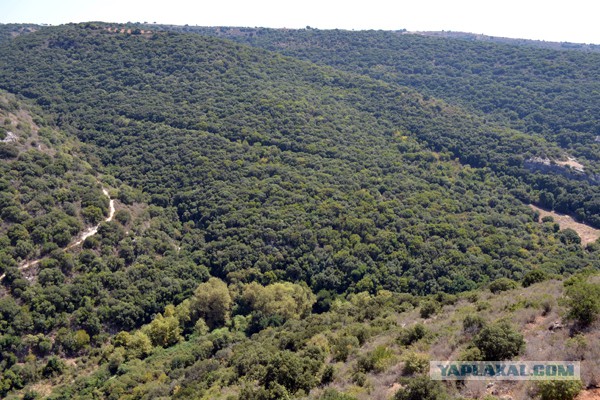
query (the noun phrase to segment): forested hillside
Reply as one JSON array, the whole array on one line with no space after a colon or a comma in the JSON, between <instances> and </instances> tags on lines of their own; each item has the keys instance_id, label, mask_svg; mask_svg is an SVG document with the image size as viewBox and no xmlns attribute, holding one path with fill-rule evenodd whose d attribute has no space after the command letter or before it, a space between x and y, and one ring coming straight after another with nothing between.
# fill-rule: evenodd
<instances>
[{"instance_id":1,"label":"forested hillside","mask_svg":"<svg viewBox=\"0 0 600 400\"><path fill-rule=\"evenodd\" d=\"M600 54L575 51L560 51L519 46L430 37L385 31L302 30L202 28L187 27L186 30L224 37L342 70L356 72L386 81L414 88L425 94L463 105L485 117L502 123L526 133L536 133L595 162L599 161L600 144L594 140L600 133L600 124L596 116L600 111ZM600 171L596 162L595 171Z\"/></svg>"},{"instance_id":2,"label":"forested hillside","mask_svg":"<svg viewBox=\"0 0 600 400\"><path fill-rule=\"evenodd\" d=\"M598 189L592 180L528 170L525 163L533 157L563 158L564 150L552 135L537 134L526 126L505 123L501 111L491 119L475 111L466 103L445 101L349 66L342 70L213 37L99 23L50 27L12 38L0 45L0 88L4 90L2 106L0 264L4 294L0 300L1 393L42 394L55 398L228 398L259 399L309 396L338 399L335 388L352 389L359 398L368 398L374 378L407 360L397 358L413 345L415 363L423 366L424 353L444 343L444 330L456 333L452 317L431 331L420 327L415 332L398 328L405 318L428 320L444 307L464 307L463 314L490 308L478 298L487 286L495 293L583 271L578 277L588 277L600 266L600 246L594 242L582 248L578 235L547 218L542 221L525 203L535 202L569 211L589 223L600 224ZM496 319L524 309L545 310L559 305L537 298L491 314L475 325L519 336ZM64 248L86 225L101 222L109 209L103 186L118 203L114 221L100 223L98 233L70 250ZM486 353L485 343L476 341L458 343L440 353L452 357L471 348ZM35 269L19 270L19 262L46 257ZM522 354L523 344L505 357ZM570 281L578 290L585 278ZM594 171L593 156L585 166ZM420 375L419 367L404 374ZM380 348L370 339L386 342Z\"/></svg>"},{"instance_id":3,"label":"forested hillside","mask_svg":"<svg viewBox=\"0 0 600 400\"><path fill-rule=\"evenodd\" d=\"M463 162L478 167L488 167L497 172L519 178L546 192L540 201L542 206L573 215L600 228L597 186L600 182L600 128L597 117L600 100L600 54L575 51L562 51L501 44L473 42L455 39L446 39L386 31L294 30L278 29L177 27L166 26L157 28L223 37L341 70L362 74L380 80L413 88L428 97L432 96L462 107L488 121L519 131L532 138L543 138L559 146L563 151L548 151L526 141L519 148L506 148L503 142L507 140L524 141L523 136L507 134L494 138L462 132L462 136L454 138L448 135L420 135L427 145L437 149L446 149ZM553 162L568 161L567 151L578 158L585 168L585 174L567 172L568 180L557 177L533 177L518 170L530 156L530 151L537 151ZM528 166L538 169L534 162Z\"/></svg>"}]
</instances>

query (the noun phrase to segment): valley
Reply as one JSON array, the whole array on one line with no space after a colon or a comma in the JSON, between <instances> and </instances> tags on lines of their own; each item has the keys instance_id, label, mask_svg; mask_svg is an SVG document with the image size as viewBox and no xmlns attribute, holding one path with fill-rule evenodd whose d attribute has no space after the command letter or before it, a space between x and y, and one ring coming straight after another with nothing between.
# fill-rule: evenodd
<instances>
[{"instance_id":1,"label":"valley","mask_svg":"<svg viewBox=\"0 0 600 400\"><path fill-rule=\"evenodd\" d=\"M432 399L552 399L591 395L600 385L600 240L600 186L593 184L600 171L597 115L600 60L595 52L380 31L207 27L93 22L55 26L0 25L0 396L10 399L283 399L346 400L427 398ZM514 382L456 385L428 380L429 360L579 360L582 364L581 380L566 383Z\"/></svg>"}]
</instances>

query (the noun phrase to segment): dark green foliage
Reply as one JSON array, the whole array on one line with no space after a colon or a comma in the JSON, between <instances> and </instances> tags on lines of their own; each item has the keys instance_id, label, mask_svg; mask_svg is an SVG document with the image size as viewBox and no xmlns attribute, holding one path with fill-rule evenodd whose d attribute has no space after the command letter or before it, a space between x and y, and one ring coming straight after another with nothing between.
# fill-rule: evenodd
<instances>
[{"instance_id":1,"label":"dark green foliage","mask_svg":"<svg viewBox=\"0 0 600 400\"><path fill-rule=\"evenodd\" d=\"M562 381L558 380L554 381L550 380L551 381L545 381L538 383L538 390L541 400L572 400L576 398L579 393L583 388L582 382L578 380L574 381Z\"/></svg>"},{"instance_id":2,"label":"dark green foliage","mask_svg":"<svg viewBox=\"0 0 600 400\"><path fill-rule=\"evenodd\" d=\"M522 281L522 286L527 287L535 283L543 282L544 281L548 279L548 274L544 271L540 269L534 269L525 274Z\"/></svg>"},{"instance_id":3,"label":"dark green foliage","mask_svg":"<svg viewBox=\"0 0 600 400\"><path fill-rule=\"evenodd\" d=\"M398 343L404 346L408 346L412 344L425 337L427 333L427 329L422 323L417 323L407 328L403 328L400 332L397 339Z\"/></svg>"},{"instance_id":4,"label":"dark green foliage","mask_svg":"<svg viewBox=\"0 0 600 400\"><path fill-rule=\"evenodd\" d=\"M420 313L421 318L429 318L439 312L441 308L440 304L436 301L432 300L428 300L426 301L425 301L421 304Z\"/></svg>"},{"instance_id":5,"label":"dark green foliage","mask_svg":"<svg viewBox=\"0 0 600 400\"><path fill-rule=\"evenodd\" d=\"M528 140L542 137L555 146L535 145L504 153L506 142L497 139L505 135L477 135L466 140L448 134L439 136L420 131L420 136L433 147L449 149L464 162L474 166L491 168L504 173L521 175L524 171L518 171L533 151L546 147L542 155L558 158L564 153L556 147L569 148L578 156L589 160L594 164L592 174L600 172L599 160L600 146L595 140L598 130L598 121L587 110L594 109L598 111L599 103L589 85L598 88L600 84L600 54L586 54L582 52L561 51L451 39L433 38L382 31L347 32L336 30L287 30L259 29L253 34L239 35L236 30L205 28L191 29L202 34L222 36L238 41L343 70L358 73L418 90L427 97L433 96L467 108L484 117L486 122L493 121L525 133L520 140ZM569 182L561 176L524 175L525 179L544 191L543 201L549 201L557 211L576 214L593 225L600 226L600 217L594 199L598 197L597 177L592 187L579 175L562 172L576 181ZM531 202L529 196L521 192L523 201ZM437 110L442 112L443 104L436 104ZM515 137L510 134L504 137L510 140ZM567 193L560 186L568 187Z\"/></svg>"},{"instance_id":6,"label":"dark green foliage","mask_svg":"<svg viewBox=\"0 0 600 400\"><path fill-rule=\"evenodd\" d=\"M47 378L52 377L58 375L62 372L65 367L64 363L56 357L50 357L47 363L44 367L42 371L42 375Z\"/></svg>"},{"instance_id":7,"label":"dark green foliage","mask_svg":"<svg viewBox=\"0 0 600 400\"><path fill-rule=\"evenodd\" d=\"M445 97L457 88L423 88L446 80L435 65L430 75L419 62L402 72L381 58L391 50L384 47L360 61L329 47L319 62L330 64L326 57L341 57L338 66L351 74L212 38L163 32L146 33L132 25L132 35L116 33L100 23L47 28L3 43L0 61L0 86L25 98L28 106L9 94L0 94L0 121L19 137L0 164L0 267L6 294L0 301L3 394L45 377L65 375L66 386L58 389L55 398L127 397L158 398L208 397L217 388L240 387L242 399L275 399L306 395L314 386L332 382L335 368L324 361L353 362L353 382L367 386L370 373L384 372L394 358L389 348L360 349L383 331L395 332L395 314L420 306L421 317L427 318L487 282L503 291L517 281L539 281L531 267L559 275L598 264L598 252L582 249L572 233L541 224L523 202L538 201L593 224L598 214L597 190L588 181L526 170L524 161L534 155L554 157L564 154L554 143L571 139L569 146L594 172L594 147L584 148L596 123L574 109L571 121L554 119L550 128L548 111L529 117L535 100L515 99L524 113L507 122L504 105L473 112L472 88L460 88L466 108L454 107L396 84L411 74L425 92L440 90ZM465 334L475 335L472 358L514 354L514 347L492 345L504 341L519 345L519 334L468 316L464 323ZM434 336L420 323L398 331L398 344L408 346ZM417 383L403 395L443 398L439 387ZM354 46L387 34L331 32L340 42L359 37ZM409 373L421 373L428 358L423 354L406 352ZM99 222L98 231L80 246L65 249L85 227ZM406 36L407 42L418 44L413 62L435 50L426 45L438 42ZM114 222L105 222L109 203L102 186L118 198ZM537 88L523 80L523 88L544 97L547 85L536 77ZM24 260L43 258L31 271L17 269ZM65 369L58 357L78 357L78 365ZM479 93L481 105L489 107L495 92ZM70 382L83 366L95 372ZM498 79L501 94L508 94L508 81ZM547 109L559 110L565 101L557 98ZM15 111L32 116L21 121L14 123ZM579 92L581 104L597 107ZM326 39L330 33L315 32L313 39ZM495 84L474 79L472 86ZM330 391L330 398L348 398Z\"/></svg>"},{"instance_id":8,"label":"dark green foliage","mask_svg":"<svg viewBox=\"0 0 600 400\"><path fill-rule=\"evenodd\" d=\"M597 319L600 312L600 285L577 280L575 283L566 287L566 293L569 310L568 317L574 320L583 327L585 327L589 325Z\"/></svg>"},{"instance_id":9,"label":"dark green foliage","mask_svg":"<svg viewBox=\"0 0 600 400\"><path fill-rule=\"evenodd\" d=\"M568 229L561 230L557 235L557 236L561 242L567 245L574 244L579 244L581 243L581 239L579 235L573 229L567 228Z\"/></svg>"},{"instance_id":10,"label":"dark green foliage","mask_svg":"<svg viewBox=\"0 0 600 400\"><path fill-rule=\"evenodd\" d=\"M5 143L0 143L0 159L8 159L17 157L19 153L18 149L13 145Z\"/></svg>"},{"instance_id":11,"label":"dark green foliage","mask_svg":"<svg viewBox=\"0 0 600 400\"><path fill-rule=\"evenodd\" d=\"M480 331L474 338L473 342L481 351L485 361L498 361L510 359L521 353L525 346L523 335L516 331L506 321L502 321L483 327Z\"/></svg>"},{"instance_id":12,"label":"dark green foliage","mask_svg":"<svg viewBox=\"0 0 600 400\"><path fill-rule=\"evenodd\" d=\"M490 283L489 288L492 293L496 293L509 290L514 289L518 287L518 283L510 279L506 278L500 278Z\"/></svg>"},{"instance_id":13,"label":"dark green foliage","mask_svg":"<svg viewBox=\"0 0 600 400\"><path fill-rule=\"evenodd\" d=\"M301 389L307 392L317 384L315 374L320 366L319 363L313 363L309 359L300 357L294 353L287 351L276 353L269 361L266 366L264 375L260 379L261 384L266 387L271 387L275 384L283 386L290 393L294 393Z\"/></svg>"},{"instance_id":14,"label":"dark green foliage","mask_svg":"<svg viewBox=\"0 0 600 400\"><path fill-rule=\"evenodd\" d=\"M439 381L434 381L425 376L418 376L420 377L410 378L403 382L406 386L398 391L394 396L394 400L443 400L449 398Z\"/></svg>"}]
</instances>

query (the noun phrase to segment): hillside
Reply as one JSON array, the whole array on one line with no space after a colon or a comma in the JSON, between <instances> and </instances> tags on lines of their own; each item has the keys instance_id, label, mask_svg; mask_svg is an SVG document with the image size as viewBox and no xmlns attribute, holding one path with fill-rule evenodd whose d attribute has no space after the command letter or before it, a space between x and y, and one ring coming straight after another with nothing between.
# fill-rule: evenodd
<instances>
[{"instance_id":1,"label":"hillside","mask_svg":"<svg viewBox=\"0 0 600 400\"><path fill-rule=\"evenodd\" d=\"M440 38L389 31L367 31L353 32L337 30L289 30L242 28L164 27L170 30L179 30L223 37L298 58L414 88L424 94L467 107L480 115L526 133L540 135L581 157L588 159L594 165L593 170L598 174L599 146L595 140L599 130L597 118L599 100L600 54L575 51L564 51L501 43L491 43L458 39L449 33Z\"/></svg>"},{"instance_id":2,"label":"hillside","mask_svg":"<svg viewBox=\"0 0 600 400\"><path fill-rule=\"evenodd\" d=\"M392 384L403 365L406 346L419 353L457 357L471 342L457 342L463 314L491 310L484 323L494 324L499 317L520 318L520 309L556 311L552 318L562 317L576 293L562 290L561 278L600 267L600 247L596 241L583 246L577 233L543 220L524 203L556 203L592 223L599 221L597 185L555 173L528 170L527 159L562 156L564 150L549 138L489 120L468 108L389 82L213 37L99 24L55 26L15 37L0 46L0 88L6 90L4 139L18 136L19 143L2 144L4 187L13 203L2 203L1 266L6 273L0 305L1 393L12 397L37 392L53 398L271 398L304 397L343 398L326 389L341 390L365 399L373 393L385 398L377 379ZM530 288L525 295L537 298L502 309L486 291L510 290L553 278L552 291L566 303L547 303ZM405 322L416 318L417 311L426 323L436 314L441 321L419 339L396 342ZM32 221L53 212L61 222L23 224L3 216L12 211ZM98 232L70 250L64 248L85 226L99 223ZM565 325L596 341L593 321L584 329L565 315ZM17 268L18 262L47 255L47 259L27 274ZM52 227L71 220L74 228L58 242ZM103 186L116 201L114 221L101 222L109 212ZM368 359L379 346L380 365ZM579 289L583 281L574 279L569 283ZM585 376L584 384L593 384L595 377ZM519 321L513 329L527 329Z\"/></svg>"}]
</instances>

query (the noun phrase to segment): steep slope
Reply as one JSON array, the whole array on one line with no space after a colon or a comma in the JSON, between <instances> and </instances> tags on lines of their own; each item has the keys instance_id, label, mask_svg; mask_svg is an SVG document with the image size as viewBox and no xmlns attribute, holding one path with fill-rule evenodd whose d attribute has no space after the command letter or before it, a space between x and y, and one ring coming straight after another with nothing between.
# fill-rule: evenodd
<instances>
[{"instance_id":1,"label":"steep slope","mask_svg":"<svg viewBox=\"0 0 600 400\"><path fill-rule=\"evenodd\" d=\"M307 345L315 329L327 329L331 320L344 326L352 294L360 310L378 315L388 301L399 307L414 307L422 300L412 295L436 294L434 308L451 294L475 289L499 278L524 279L532 268L547 274L566 274L588 267L599 267L599 248L594 242L583 249L570 231L556 231L553 223L538 223L536 214L518 200L538 198L540 190L515 178L527 172L521 166L524 157L560 151L543 140L495 125L455 107L404 88L219 39L171 33L111 30L99 23L48 28L15 38L0 49L0 86L37 105L48 124L71 140L83 142L81 156L93 164L118 200L115 221L100 224L98 233L70 252L53 252L30 282L18 274L4 283L7 292L0 300L0 347L3 357L2 395L26 387L41 391L64 380L67 386L57 398L130 395L142 391L150 398L174 395L216 397L220 392L250 398L255 391L273 397L300 396L317 386L329 360L337 351ZM498 177L491 169L466 167L453 157L459 153L476 161L483 153L487 163L515 174ZM285 323L297 324L298 335L282 336L264 346L255 333L268 336ZM147 356L163 366L141 377ZM367 326L358 324L354 340L344 333L353 349ZM260 360L261 367L251 371L245 360ZM478 147L497 150L497 154L473 152ZM290 367L296 372L284 376L276 371ZM107 201L95 185L96 200ZM312 324L326 311L323 325ZM64 151L64 143L57 143L56 151ZM73 376L83 378L71 386Z\"/></svg>"},{"instance_id":2,"label":"steep slope","mask_svg":"<svg viewBox=\"0 0 600 400\"><path fill-rule=\"evenodd\" d=\"M182 222L189 222L203 239L189 250L217 276L246 276L249 269L311 284L313 288L342 292L355 284L404 290L405 282L389 278L389 268L409 278L408 288L420 292L438 291L439 279L444 278L444 290L456 291L483 279L481 262L462 256L459 261L442 260L437 272L424 279L421 270L432 261L427 251L415 245L415 241L431 242L431 236L439 237L441 248L458 246L461 239L490 236L478 221L488 221L497 203L490 204L488 198L506 199L508 209L515 209L515 201L495 179L446 161L449 155L424 152L414 139L434 138L459 147L495 142L500 154L489 163L512 165L504 154L545 144L484 124L476 118L439 102L425 100L417 94L358 76L349 75L216 39L164 33L141 35L116 33L90 25L62 27L18 38L7 48L1 73L5 87L33 98L54 116L60 126L96 146L98 155L116 177L150 194L154 205L175 207ZM527 240L526 235L508 231L525 228L523 216L519 221L494 223L505 232L499 242ZM495 270L520 270L526 266L511 249L516 265ZM496 244L485 251L493 258L500 258ZM515 182L512 188L523 193L530 189ZM451 203L435 204L437 197ZM457 271L448 278L449 267ZM532 246L515 243L516 248Z\"/></svg>"},{"instance_id":3,"label":"steep slope","mask_svg":"<svg viewBox=\"0 0 600 400\"><path fill-rule=\"evenodd\" d=\"M465 106L483 115L526 133L538 134L594 162L597 173L600 149L595 139L600 132L600 126L596 117L600 110L600 54L532 48L522 46L476 42L447 38L439 38L385 31L293 30L221 28L168 27L224 37L299 58L415 88L423 93Z\"/></svg>"},{"instance_id":4,"label":"steep slope","mask_svg":"<svg viewBox=\"0 0 600 400\"><path fill-rule=\"evenodd\" d=\"M77 142L60 131L48 125L46 121L7 93L0 93L0 118L3 122L0 128L0 168L1 174L0 231L1 253L0 275L9 274L9 279L15 279L13 275L17 265L24 265L29 260L39 258L67 245L88 225L98 223L108 211L108 202L102 195L95 172L89 164L80 158L81 150Z\"/></svg>"},{"instance_id":5,"label":"steep slope","mask_svg":"<svg viewBox=\"0 0 600 400\"><path fill-rule=\"evenodd\" d=\"M454 104L460 105L481 116L482 122L493 120L500 125L516 129L526 135L508 131L492 136L466 130L457 138L447 131L436 135L417 133L420 139L435 149L448 149L463 162L478 167L488 167L498 172L522 179L545 193L539 198L522 198L573 216L600 228L600 209L597 203L600 179L598 128L594 115L598 105L599 55L572 51L556 51L515 46L467 42L453 39L431 38L394 32L368 31L363 32L304 30L284 30L241 28L218 28L155 26L158 30L194 32L226 38L306 60L365 75L391 83L413 87L429 96L435 96ZM582 170L574 170L560 165L569 160L566 148L583 163ZM530 142L527 138L545 138L563 148ZM531 151L545 154L543 158L531 158ZM550 177L522 172L523 167ZM506 146L506 142L517 142L516 146Z\"/></svg>"}]
</instances>

